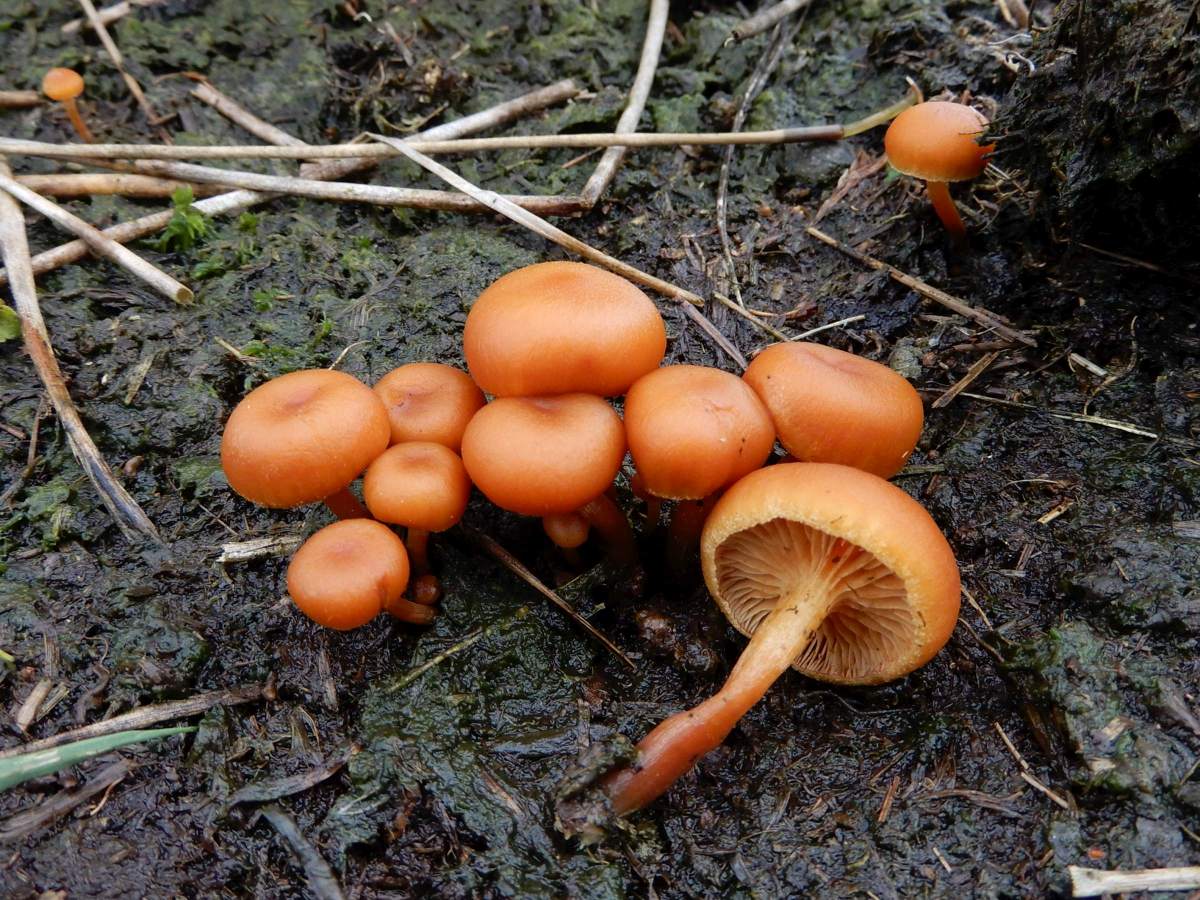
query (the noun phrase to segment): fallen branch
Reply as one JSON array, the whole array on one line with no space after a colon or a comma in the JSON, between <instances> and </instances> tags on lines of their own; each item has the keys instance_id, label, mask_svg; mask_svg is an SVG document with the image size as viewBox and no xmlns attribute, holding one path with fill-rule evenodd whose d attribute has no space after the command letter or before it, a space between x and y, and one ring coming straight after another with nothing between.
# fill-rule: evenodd
<instances>
[{"instance_id":1,"label":"fallen branch","mask_svg":"<svg viewBox=\"0 0 1200 900\"><path fill-rule=\"evenodd\" d=\"M69 446L84 472L92 482L109 513L125 535L132 540L140 536L161 544L161 540L151 520L117 480L103 459L83 424L68 392L50 341L41 312L34 281L24 219L20 208L10 195L0 191L0 253L11 279L10 287L14 308L20 320L24 344L67 435ZM0 176L11 176L7 163L0 156Z\"/></svg>"},{"instance_id":2,"label":"fallen branch","mask_svg":"<svg viewBox=\"0 0 1200 900\"><path fill-rule=\"evenodd\" d=\"M421 134L437 134L438 138L456 137L503 124L579 93L577 87L568 80L517 97L491 108L442 125ZM246 190L237 190L199 201L192 206L206 216L233 215L271 199L274 195ZM125 243L156 233L170 223L174 210L166 210L110 227L103 232L108 238ZM88 246L83 241L73 241L37 255L31 262L34 275L52 271L88 256ZM358 166L361 160L334 160L302 168L308 177L317 180L334 178L346 173L347 162ZM0 286L8 281L7 272L0 272Z\"/></svg>"},{"instance_id":3,"label":"fallen branch","mask_svg":"<svg viewBox=\"0 0 1200 900\"><path fill-rule=\"evenodd\" d=\"M619 660L631 670L636 670L635 664L624 652L565 600L545 584L493 538L475 529L460 523L460 530L506 568L541 594L569 617L572 621L603 646Z\"/></svg>"},{"instance_id":4,"label":"fallen branch","mask_svg":"<svg viewBox=\"0 0 1200 900\"><path fill-rule=\"evenodd\" d=\"M94 253L112 261L168 298L180 303L190 303L194 296L190 289L89 224L31 189L20 184L7 173L0 171L0 188L50 220L58 227L75 235L87 243Z\"/></svg>"},{"instance_id":5,"label":"fallen branch","mask_svg":"<svg viewBox=\"0 0 1200 900\"><path fill-rule=\"evenodd\" d=\"M240 563L270 557L287 556L295 552L302 545L304 538L300 535L284 535L282 536L258 538L246 541L223 544L217 561L221 564Z\"/></svg>"},{"instance_id":6,"label":"fallen branch","mask_svg":"<svg viewBox=\"0 0 1200 900\"><path fill-rule=\"evenodd\" d=\"M161 122L143 92L139 84L125 68L123 56L110 35L91 0L76 0L84 11L92 29L100 40L107 54L146 116L151 125L157 125Z\"/></svg>"},{"instance_id":7,"label":"fallen branch","mask_svg":"<svg viewBox=\"0 0 1200 900\"><path fill-rule=\"evenodd\" d=\"M124 714L77 728L40 740L0 750L0 759L36 752L72 742L128 730L143 729L161 722L200 714L215 706L237 705L265 699L274 699L275 693L273 682L269 679L267 684L213 691L182 700L141 707Z\"/></svg>"},{"instance_id":8,"label":"fallen branch","mask_svg":"<svg viewBox=\"0 0 1200 900\"><path fill-rule=\"evenodd\" d=\"M963 301L882 261L861 252L813 227L806 227L805 231L811 236L876 271L884 271L895 281L962 316L973 320L1005 337L1031 347L1037 347L1036 341L1028 335L1005 324L994 314L984 309L971 306Z\"/></svg>"},{"instance_id":9,"label":"fallen branch","mask_svg":"<svg viewBox=\"0 0 1200 900\"><path fill-rule=\"evenodd\" d=\"M212 196L221 192L220 187L189 183L150 176L117 172L113 173L63 173L14 176L17 182L43 195L61 198L75 198L102 195L116 195L134 198L168 198L181 187L188 187L199 197Z\"/></svg>"},{"instance_id":10,"label":"fallen branch","mask_svg":"<svg viewBox=\"0 0 1200 900\"><path fill-rule=\"evenodd\" d=\"M328 779L342 769L352 756L358 752L359 748L352 745L335 753L325 762L313 769L293 775L268 779L243 785L227 799L226 804L231 807L244 803L258 803L272 801L306 791Z\"/></svg>"},{"instance_id":11,"label":"fallen branch","mask_svg":"<svg viewBox=\"0 0 1200 900\"><path fill-rule=\"evenodd\" d=\"M262 808L261 814L286 841L305 872L309 889L318 900L346 900L340 885L328 864L312 844L304 836L293 818L280 808L274 805Z\"/></svg>"},{"instance_id":12,"label":"fallen branch","mask_svg":"<svg viewBox=\"0 0 1200 900\"><path fill-rule=\"evenodd\" d=\"M81 786L75 789L61 791L51 798L33 807L6 818L4 826L0 831L0 842L9 843L22 840L41 828L69 813L78 806L124 779L133 769L127 760L122 759L103 769Z\"/></svg>"},{"instance_id":13,"label":"fallen branch","mask_svg":"<svg viewBox=\"0 0 1200 900\"><path fill-rule=\"evenodd\" d=\"M42 99L38 92L29 90L0 90L0 109L32 108L41 104Z\"/></svg>"},{"instance_id":14,"label":"fallen branch","mask_svg":"<svg viewBox=\"0 0 1200 900\"><path fill-rule=\"evenodd\" d=\"M1196 447L1198 442L1159 433L1129 422L1099 416L1069 412L1063 412L1047 409L1031 404L963 391L961 396L988 403L1038 412L1051 417L1063 420L1096 425L1155 440L1159 440L1183 446Z\"/></svg>"},{"instance_id":15,"label":"fallen branch","mask_svg":"<svg viewBox=\"0 0 1200 900\"><path fill-rule=\"evenodd\" d=\"M193 97L213 107L218 112L248 132L273 145L280 146L306 146L305 142L259 118L232 99L215 88L208 82L201 82L191 92Z\"/></svg>"},{"instance_id":16,"label":"fallen branch","mask_svg":"<svg viewBox=\"0 0 1200 900\"><path fill-rule=\"evenodd\" d=\"M730 36L727 42L739 42L765 32L790 15L811 3L811 0L783 0L744 20L731 31Z\"/></svg>"},{"instance_id":17,"label":"fallen branch","mask_svg":"<svg viewBox=\"0 0 1200 900\"><path fill-rule=\"evenodd\" d=\"M149 7L162 2L162 0L124 0L113 5L99 9L97 13L97 18L106 25L110 24L129 14L136 7ZM65 34L73 34L79 32L84 26L91 27L91 23L83 17L69 21L61 27L61 31Z\"/></svg>"},{"instance_id":18,"label":"fallen branch","mask_svg":"<svg viewBox=\"0 0 1200 900\"><path fill-rule=\"evenodd\" d=\"M637 70L629 92L628 102L619 119L615 131L622 137L636 131L649 96L655 75L668 20L669 0L650 0L646 32ZM605 151L581 193L589 208L595 205L610 185L627 151L628 144L611 147Z\"/></svg>"},{"instance_id":19,"label":"fallen branch","mask_svg":"<svg viewBox=\"0 0 1200 900\"><path fill-rule=\"evenodd\" d=\"M630 280L648 287L674 300L702 306L704 302L698 295L649 274L602 252L558 228L507 198L488 190L481 189L449 169L398 140L380 135L370 135L373 139L387 144L414 162L481 204L574 253L615 272Z\"/></svg>"},{"instance_id":20,"label":"fallen branch","mask_svg":"<svg viewBox=\"0 0 1200 900\"><path fill-rule=\"evenodd\" d=\"M1200 888L1200 867L1183 867L1124 871L1091 869L1072 865L1067 867L1071 878L1073 897L1095 897L1107 894L1118 894L1142 891L1180 891Z\"/></svg>"},{"instance_id":21,"label":"fallen branch","mask_svg":"<svg viewBox=\"0 0 1200 900\"><path fill-rule=\"evenodd\" d=\"M968 370L964 376L931 403L931 408L938 409L943 408L948 405L969 386L988 368L1001 356L1004 351L992 351L981 356Z\"/></svg>"}]
</instances>

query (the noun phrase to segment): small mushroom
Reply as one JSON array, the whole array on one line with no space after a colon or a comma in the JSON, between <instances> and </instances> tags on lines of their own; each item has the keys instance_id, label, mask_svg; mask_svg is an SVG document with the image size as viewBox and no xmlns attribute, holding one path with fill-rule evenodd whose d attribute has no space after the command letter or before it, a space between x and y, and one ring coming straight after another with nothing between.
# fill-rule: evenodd
<instances>
[{"instance_id":1,"label":"small mushroom","mask_svg":"<svg viewBox=\"0 0 1200 900\"><path fill-rule=\"evenodd\" d=\"M815 679L838 684L872 685L899 678L929 661L947 641L957 620L960 586L957 565L948 544L927 512L899 488L867 472L832 464L796 463L773 466L750 474L724 494L706 522L701 544L704 576L710 592L731 623L751 639L721 690L695 708L669 717L641 740L635 762L609 775L602 784L614 814L623 815L646 806L665 791L702 756L720 745L737 722L790 666Z\"/></svg>"},{"instance_id":2,"label":"small mushroom","mask_svg":"<svg viewBox=\"0 0 1200 900\"><path fill-rule=\"evenodd\" d=\"M394 369L377 382L373 388L386 408L391 428L391 444L430 441L446 446L458 454L461 448L462 434L471 418L485 403L485 396L467 374L452 367L436 363L412 363Z\"/></svg>"},{"instance_id":3,"label":"small mushroom","mask_svg":"<svg viewBox=\"0 0 1200 900\"><path fill-rule=\"evenodd\" d=\"M710 504L708 498L764 464L774 443L775 433L768 410L746 383L734 375L717 369L690 365L674 365L658 369L642 377L630 389L625 401L625 428L638 476L638 491L655 497L679 501L673 513L668 535L668 552L673 570L679 571L688 553L692 552Z\"/></svg>"},{"instance_id":4,"label":"small mushroom","mask_svg":"<svg viewBox=\"0 0 1200 900\"><path fill-rule=\"evenodd\" d=\"M903 467L921 435L923 412L920 396L908 381L888 367L852 354L814 343L792 342L770 345L755 357L742 377L768 408L783 447L799 461L839 463L889 478Z\"/></svg>"},{"instance_id":5,"label":"small mushroom","mask_svg":"<svg viewBox=\"0 0 1200 900\"><path fill-rule=\"evenodd\" d=\"M403 543L387 526L368 518L335 522L312 535L294 555L287 572L288 592L296 606L308 617L322 626L339 630L349 630L367 623L382 611L409 622L428 624L434 617L434 610L402 599L409 577L409 562Z\"/></svg>"},{"instance_id":6,"label":"small mushroom","mask_svg":"<svg viewBox=\"0 0 1200 900\"><path fill-rule=\"evenodd\" d=\"M638 287L620 276L594 266L572 262L546 262L507 273L481 293L468 314L463 337L465 358L474 381L485 391L495 396L543 396L580 392L604 396L622 395L636 379L660 365L666 346L665 324L653 303Z\"/></svg>"},{"instance_id":7,"label":"small mushroom","mask_svg":"<svg viewBox=\"0 0 1200 900\"><path fill-rule=\"evenodd\" d=\"M80 114L76 100L84 91L84 80L78 72L68 68L55 67L48 70L43 79L42 86L43 93L51 100L61 102L74 129L84 142L93 143L94 138Z\"/></svg>"},{"instance_id":8,"label":"small mushroom","mask_svg":"<svg viewBox=\"0 0 1200 900\"><path fill-rule=\"evenodd\" d=\"M964 104L942 101L928 101L908 108L893 120L886 133L884 141L888 161L897 171L926 181L927 192L936 212L954 241L960 245L965 243L966 228L949 193L948 182L974 179L985 169L987 156L994 148L995 144L981 145L976 140L987 129L988 121L981 113Z\"/></svg>"},{"instance_id":9,"label":"small mushroom","mask_svg":"<svg viewBox=\"0 0 1200 900\"><path fill-rule=\"evenodd\" d=\"M250 501L272 508L288 508L322 500L338 518L366 517L366 511L347 487L387 447L390 430L386 409L372 390L350 375L329 369L295 371L262 384L241 400L227 421L221 444L221 464L232 489Z\"/></svg>"},{"instance_id":10,"label":"small mushroom","mask_svg":"<svg viewBox=\"0 0 1200 900\"><path fill-rule=\"evenodd\" d=\"M409 442L392 446L370 464L363 478L363 496L369 510L377 520L407 527L407 549L414 573L423 579L420 591L414 583L414 600L435 602L440 592L438 582L430 575L427 548L429 533L444 531L457 523L465 511L471 491L471 483L460 457L446 446L431 442Z\"/></svg>"},{"instance_id":11,"label":"small mushroom","mask_svg":"<svg viewBox=\"0 0 1200 900\"><path fill-rule=\"evenodd\" d=\"M463 437L463 461L472 481L497 506L519 514L544 517L577 514L600 535L615 560L628 565L636 560L633 537L628 521L607 494L625 454L625 436L620 417L606 401L594 395L577 393L551 397L505 397L488 404L472 419ZM553 539L558 532L553 519L547 531Z\"/></svg>"}]
</instances>

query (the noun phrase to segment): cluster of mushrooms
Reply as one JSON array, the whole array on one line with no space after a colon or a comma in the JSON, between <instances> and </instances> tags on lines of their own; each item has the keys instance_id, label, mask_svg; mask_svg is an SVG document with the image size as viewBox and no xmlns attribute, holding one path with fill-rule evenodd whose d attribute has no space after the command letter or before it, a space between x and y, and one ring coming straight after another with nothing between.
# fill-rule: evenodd
<instances>
[{"instance_id":1,"label":"cluster of mushrooms","mask_svg":"<svg viewBox=\"0 0 1200 900\"><path fill-rule=\"evenodd\" d=\"M295 371L256 388L236 407L226 426L220 455L230 485L245 498L276 509L323 501L340 519L309 537L288 566L288 590L297 607L322 626L355 629L384 611L414 624L432 622L441 590L426 553L429 534L451 528L463 515L473 486L503 510L541 518L545 532L569 560L593 536L616 565L636 564L635 534L612 488L628 449L636 470L630 486L645 505L647 530L658 529L665 501L672 502L667 544L668 570L678 573L699 544L703 576L714 601L749 642L720 691L694 708L669 717L642 739L632 762L606 774L598 785L608 815L624 815L651 803L725 736L789 666L815 679L838 684L873 685L903 676L929 661L947 641L958 617L960 581L952 550L924 507L889 482L914 450L923 425L922 402L911 384L886 366L820 344L775 343L757 355L742 377L711 367L662 364L666 346L665 324L651 300L636 286L613 273L578 262L546 262L507 273L486 289L472 306L464 330L464 354L470 375L439 363L401 365L371 388L345 373L323 370ZM945 183L979 174L988 150L974 140L985 122L968 106L931 102L909 109L893 123L885 141L895 167L926 180L936 210L956 240L966 234ZM944 132L932 150L917 148L932 123ZM783 462L767 465L777 439L788 453ZM348 489L360 474L365 508ZM623 420L609 400L623 395ZM388 525L406 527L406 545Z\"/></svg>"}]
</instances>

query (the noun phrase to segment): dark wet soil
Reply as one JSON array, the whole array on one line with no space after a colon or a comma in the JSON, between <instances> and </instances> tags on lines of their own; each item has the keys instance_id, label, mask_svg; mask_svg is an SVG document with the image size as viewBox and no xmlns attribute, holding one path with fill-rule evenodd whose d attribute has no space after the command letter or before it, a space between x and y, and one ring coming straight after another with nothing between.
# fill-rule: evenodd
<instances>
[{"instance_id":1,"label":"dark wet soil","mask_svg":"<svg viewBox=\"0 0 1200 900\"><path fill-rule=\"evenodd\" d=\"M994 175L955 189L973 232L970 253L952 254L917 185L881 170L856 181L819 227L1037 334L1038 348L1008 347L960 397L929 414L919 450L897 482L928 506L955 548L972 601L948 647L922 671L882 689L833 689L789 674L696 771L606 844L580 851L554 831L553 793L579 752L618 733L631 738L718 686L742 644L699 584L654 579L641 599L595 577L563 589L638 665L632 674L461 536L446 536L433 552L447 584L442 616L425 631L381 620L348 635L319 631L286 602L281 557L223 567L216 560L225 541L311 532L327 520L324 511L263 512L230 493L217 460L221 422L246 390L283 371L333 363L370 382L404 361L459 359L461 326L474 295L505 270L563 254L515 226L490 218L277 199L240 218L211 221L211 233L188 253L136 247L196 288L195 306L176 308L105 262L88 261L40 278L41 303L73 396L101 450L163 533L167 549L130 544L111 523L51 416L42 418L35 467L0 515L0 648L16 660L0 669L1 746L21 743L12 714L43 677L57 699L29 729L37 738L141 705L276 678L277 700L209 711L196 733L121 752L138 767L106 796L0 850L3 896L298 896L306 890L303 868L252 803L229 806L239 787L307 772L352 749L350 763L315 787L277 798L352 896L1030 896L1063 889L1068 864L1118 869L1200 862L1197 713L1200 555L1200 360L1194 252L1155 258L1146 230L1171 225L1172 203L1138 213L1136 241L1110 226L1082 234L1161 270L1088 249L1046 217L1097 194L1063 191L1076 173L1032 162L1027 138ZM269 5L171 0L114 25L113 34L179 143L251 140L188 94L179 70L196 70L260 115L310 142L348 139L364 128L396 134L465 114L565 76L596 94L515 126L519 133L612 127L641 48L645 10L640 2L370 4L356 22L334 1ZM995 338L805 235L841 179L881 154L877 131L843 144L739 149L731 169L729 223L742 297L790 333L862 315L816 339L894 365L932 402L996 345ZM748 129L852 120L901 96L909 75L931 96L945 90L1022 123L1028 104L1069 103L1069 83L1036 83L1022 57L1042 61L990 1L817 0L747 118ZM721 150L686 148L632 153L597 210L562 227L625 260L703 294L730 293L713 212ZM769 36L723 47L736 8L676 3L643 129L724 129ZM0 13L0 87L33 88L49 65L74 65L89 79L85 112L103 140L155 140L95 40L60 36L74 4L10 1ZM490 189L546 193L578 189L590 170L571 150L454 158L455 168ZM0 482L20 478L42 391L18 340L0 344ZM561 575L536 526L476 504L467 515L551 581ZM665 301L670 361L731 364ZM102 760L0 794L6 817L94 774ZM69 140L57 110L2 112L5 135ZM118 222L164 206L102 197L69 205L94 224ZM715 304L709 317L748 355L769 338ZM387 163L373 181L435 186L410 165ZM34 252L62 242L50 225L31 217ZM1194 144L1180 139L1171 166L1195 161ZM476 642L423 671L419 667L471 636ZM51 171L49 162L13 159L18 171ZM1079 416L1130 423L1150 437ZM1089 157L1090 186L1106 158Z\"/></svg>"}]
</instances>

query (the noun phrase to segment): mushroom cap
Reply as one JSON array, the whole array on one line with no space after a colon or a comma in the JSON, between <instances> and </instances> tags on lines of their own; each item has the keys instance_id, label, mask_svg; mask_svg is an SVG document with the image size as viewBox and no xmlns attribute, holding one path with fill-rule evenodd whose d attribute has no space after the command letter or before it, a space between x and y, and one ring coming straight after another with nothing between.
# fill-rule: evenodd
<instances>
[{"instance_id":1,"label":"mushroom cap","mask_svg":"<svg viewBox=\"0 0 1200 900\"><path fill-rule=\"evenodd\" d=\"M484 395L466 373L446 365L435 363L412 363L394 369L377 382L373 389L385 406L390 423L392 444L419 441L430 441L444 445L457 453L461 449L462 434L471 418L485 403Z\"/></svg>"},{"instance_id":2,"label":"mushroom cap","mask_svg":"<svg viewBox=\"0 0 1200 900\"><path fill-rule=\"evenodd\" d=\"M295 554L287 570L287 587L295 605L308 617L322 626L339 630L348 630L365 624L403 595L409 578L409 562L403 541L384 524L370 519L348 519L328 525L311 536Z\"/></svg>"},{"instance_id":3,"label":"mushroom cap","mask_svg":"<svg viewBox=\"0 0 1200 900\"><path fill-rule=\"evenodd\" d=\"M505 274L480 294L467 317L463 341L467 366L478 385L493 396L537 396L581 392L611 397L624 393L637 378L659 365L666 350L665 324L652 301L630 281L603 269L582 263L556 261L533 265Z\"/></svg>"},{"instance_id":4,"label":"mushroom cap","mask_svg":"<svg viewBox=\"0 0 1200 900\"><path fill-rule=\"evenodd\" d=\"M605 400L593 395L577 393L551 397L513 397L494 400L477 413L469 424L463 438L463 461L473 482L497 506L520 514L541 516L572 512L604 492L611 485L625 454L625 435L619 415Z\"/></svg>"},{"instance_id":5,"label":"mushroom cap","mask_svg":"<svg viewBox=\"0 0 1200 900\"><path fill-rule=\"evenodd\" d=\"M903 676L930 660L949 638L958 616L960 587L958 568L948 543L924 508L896 486L871 474L840 465L817 463L793 463L772 466L747 476L722 496L707 520L701 540L702 565L708 589L730 622L745 635L751 636L780 598L808 584L827 584L835 605L793 666L803 674L823 681L846 684L877 684ZM852 564L842 563L841 572L831 580L826 567L847 559L848 543L866 552Z\"/></svg>"},{"instance_id":6,"label":"mushroom cap","mask_svg":"<svg viewBox=\"0 0 1200 900\"><path fill-rule=\"evenodd\" d=\"M986 157L995 144L981 145L976 140L988 126L988 121L980 112L964 104L941 101L928 101L908 108L893 120L884 136L885 151L891 165L901 173L925 180L946 182L972 179L978 176L986 166Z\"/></svg>"},{"instance_id":7,"label":"mushroom cap","mask_svg":"<svg viewBox=\"0 0 1200 900\"><path fill-rule=\"evenodd\" d=\"M386 409L372 390L348 374L320 369L296 371L272 380L256 388L237 405L226 424L221 447L221 463L232 489L247 499L268 507L287 508L321 500L349 485L387 447L390 430Z\"/></svg>"},{"instance_id":8,"label":"mushroom cap","mask_svg":"<svg viewBox=\"0 0 1200 900\"><path fill-rule=\"evenodd\" d=\"M887 366L820 344L796 342L772 344L755 357L742 377L768 408L781 443L793 456L802 461L835 463L855 467L887 479L901 469L917 443L923 424L922 400L910 383Z\"/></svg>"},{"instance_id":9,"label":"mushroom cap","mask_svg":"<svg viewBox=\"0 0 1200 900\"><path fill-rule=\"evenodd\" d=\"M79 96L84 91L84 80L78 72L68 68L55 67L47 71L43 78L42 91L50 100L59 101L73 99Z\"/></svg>"},{"instance_id":10,"label":"mushroom cap","mask_svg":"<svg viewBox=\"0 0 1200 900\"><path fill-rule=\"evenodd\" d=\"M625 424L630 450L646 491L658 497L677 500L705 498L763 465L774 445L775 435L769 412L752 390L737 376L717 369L690 365L676 365L659 368L635 382L625 399Z\"/></svg>"},{"instance_id":11,"label":"mushroom cap","mask_svg":"<svg viewBox=\"0 0 1200 900\"><path fill-rule=\"evenodd\" d=\"M471 484L461 459L453 450L435 442L409 442L392 446L370 464L363 478L363 494L365 502L372 515L382 521L435 532L445 531L461 519L469 500Z\"/></svg>"}]
</instances>

